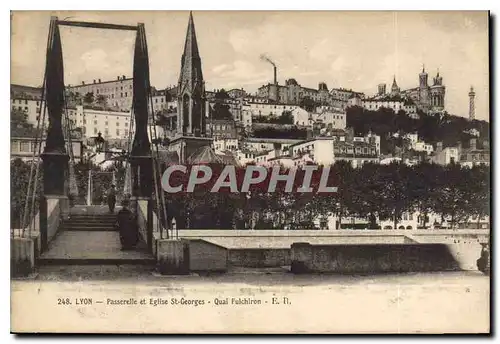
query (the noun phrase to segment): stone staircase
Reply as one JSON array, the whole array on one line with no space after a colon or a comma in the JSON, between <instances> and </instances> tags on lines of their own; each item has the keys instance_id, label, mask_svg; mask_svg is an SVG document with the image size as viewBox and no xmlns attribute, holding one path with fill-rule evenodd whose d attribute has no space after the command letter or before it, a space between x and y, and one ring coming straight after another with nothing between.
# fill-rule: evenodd
<instances>
[{"instance_id":1,"label":"stone staircase","mask_svg":"<svg viewBox=\"0 0 500 344\"><path fill-rule=\"evenodd\" d=\"M148 252L144 243L139 243L138 247L134 250L121 251L121 246L118 232L115 227L117 209L114 213L109 213L107 207L99 206L81 207L77 206L71 209L69 219L62 221L57 235L49 244L48 250L42 253L38 260L38 265L42 267L50 265L154 265L156 262L153 256Z\"/></svg>"},{"instance_id":2,"label":"stone staircase","mask_svg":"<svg viewBox=\"0 0 500 344\"><path fill-rule=\"evenodd\" d=\"M116 231L114 226L116 221L116 214L101 214L97 215L91 214L71 214L69 219L62 221L62 229L66 231Z\"/></svg>"}]
</instances>

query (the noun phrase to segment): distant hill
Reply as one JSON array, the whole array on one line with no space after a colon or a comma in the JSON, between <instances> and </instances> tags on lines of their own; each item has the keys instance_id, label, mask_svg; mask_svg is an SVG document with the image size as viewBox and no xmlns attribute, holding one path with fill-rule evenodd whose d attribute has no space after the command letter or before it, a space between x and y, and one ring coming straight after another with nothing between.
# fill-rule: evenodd
<instances>
[{"instance_id":1,"label":"distant hill","mask_svg":"<svg viewBox=\"0 0 500 344\"><path fill-rule=\"evenodd\" d=\"M437 142L443 142L443 147L456 146L457 142L462 142L466 148L471 138L476 138L480 141L489 140L489 135L490 127L488 122L478 120L470 121L466 118L452 115L446 113L439 115L427 115L423 113L419 113L420 119L415 119L411 118L403 111L396 114L393 110L382 108L377 111L371 111L358 107L351 107L347 109L347 127L352 127L357 135L363 135L371 131L381 137L381 144L383 147L392 134L397 133L401 135L417 132L420 139L435 146ZM479 132L479 136L474 136L469 133L470 129L475 129Z\"/></svg>"}]
</instances>

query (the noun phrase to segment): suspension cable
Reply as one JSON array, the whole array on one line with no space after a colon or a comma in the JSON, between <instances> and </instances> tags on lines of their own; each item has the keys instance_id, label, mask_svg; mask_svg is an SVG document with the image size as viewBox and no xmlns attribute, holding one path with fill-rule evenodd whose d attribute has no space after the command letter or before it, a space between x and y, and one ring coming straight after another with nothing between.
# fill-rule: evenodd
<instances>
[{"instance_id":1,"label":"suspension cable","mask_svg":"<svg viewBox=\"0 0 500 344\"><path fill-rule=\"evenodd\" d=\"M25 201L25 207L21 225L22 231L22 237L24 237L28 219L28 215L30 214L29 205L30 193L34 170L36 162L36 179L38 179L39 161L41 150L41 143L43 139L44 132L45 118L46 110L47 106L45 98L45 93L47 74L47 68L45 68L42 86L42 92L40 102L40 111L43 103L43 108L42 127L40 131L40 116L42 111L38 114L36 134L35 135L35 145L33 152L29 179L27 193ZM48 61L51 45L52 47L54 27L55 24L52 20L49 27L49 32L46 49L46 58ZM29 219L29 234L31 237L31 232L33 219ZM33 198L35 197L36 189L36 183L33 192ZM32 208L31 212L33 212L34 202L32 202ZM37 147L38 149L38 155L37 152Z\"/></svg>"}]
</instances>

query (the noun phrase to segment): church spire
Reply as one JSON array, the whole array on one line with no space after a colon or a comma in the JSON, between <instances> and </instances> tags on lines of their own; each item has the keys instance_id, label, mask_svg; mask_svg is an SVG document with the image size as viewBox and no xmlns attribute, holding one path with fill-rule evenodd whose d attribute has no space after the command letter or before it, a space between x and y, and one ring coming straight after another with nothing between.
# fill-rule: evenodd
<instances>
[{"instance_id":1,"label":"church spire","mask_svg":"<svg viewBox=\"0 0 500 344\"><path fill-rule=\"evenodd\" d=\"M393 84L392 86L393 88L398 86L397 85L395 74L393 77Z\"/></svg>"},{"instance_id":2,"label":"church spire","mask_svg":"<svg viewBox=\"0 0 500 344\"><path fill-rule=\"evenodd\" d=\"M399 94L400 92L400 90L397 84L395 74L393 77L393 81L391 89L391 96L395 96Z\"/></svg>"},{"instance_id":3,"label":"church spire","mask_svg":"<svg viewBox=\"0 0 500 344\"><path fill-rule=\"evenodd\" d=\"M194 22L192 12L190 12L183 54L181 64L181 71L179 79L179 84L184 83L184 87L193 87L196 82L202 82L203 78L201 64L201 59L199 53Z\"/></svg>"},{"instance_id":4,"label":"church spire","mask_svg":"<svg viewBox=\"0 0 500 344\"><path fill-rule=\"evenodd\" d=\"M178 87L178 130L183 134L189 134L197 136L204 135L205 131L205 94L201 60L198 47L194 22L192 12L190 12L189 17L183 54L182 56Z\"/></svg>"}]
</instances>

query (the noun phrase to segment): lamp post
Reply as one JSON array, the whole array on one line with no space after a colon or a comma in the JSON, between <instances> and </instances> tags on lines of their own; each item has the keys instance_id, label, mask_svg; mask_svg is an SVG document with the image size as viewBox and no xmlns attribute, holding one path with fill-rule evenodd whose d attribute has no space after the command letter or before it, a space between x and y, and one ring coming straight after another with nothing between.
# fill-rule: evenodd
<instances>
[{"instance_id":1,"label":"lamp post","mask_svg":"<svg viewBox=\"0 0 500 344\"><path fill-rule=\"evenodd\" d=\"M104 149L105 140L104 139L102 136L101 132L99 132L97 137L94 138L94 140L96 148L96 152L99 153L103 151Z\"/></svg>"}]
</instances>

